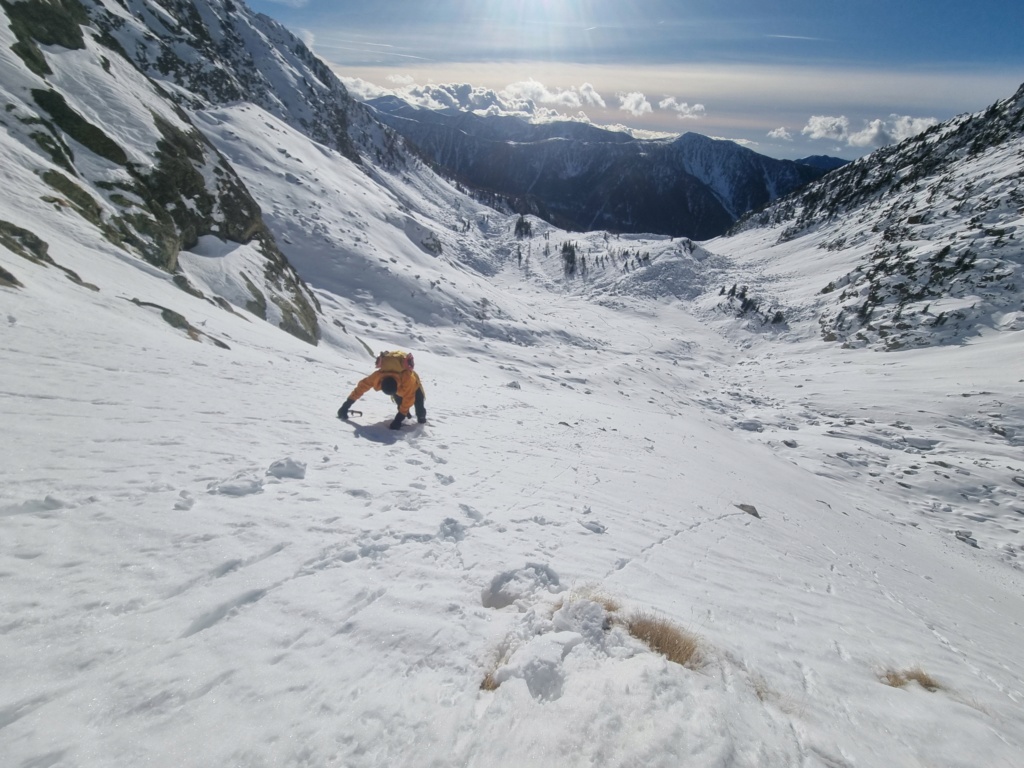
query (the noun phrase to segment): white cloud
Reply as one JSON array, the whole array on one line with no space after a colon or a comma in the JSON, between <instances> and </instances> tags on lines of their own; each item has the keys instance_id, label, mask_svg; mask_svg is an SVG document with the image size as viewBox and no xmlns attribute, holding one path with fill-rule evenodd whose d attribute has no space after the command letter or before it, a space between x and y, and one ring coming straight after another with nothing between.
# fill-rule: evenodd
<instances>
[{"instance_id":1,"label":"white cloud","mask_svg":"<svg viewBox=\"0 0 1024 768\"><path fill-rule=\"evenodd\" d=\"M575 89L559 90L552 91L540 82L531 79L510 84L501 91L502 96L514 102L520 103L525 101L544 104L554 104L564 108L573 109L579 108L583 103L579 93Z\"/></svg>"},{"instance_id":2,"label":"white cloud","mask_svg":"<svg viewBox=\"0 0 1024 768\"><path fill-rule=\"evenodd\" d=\"M759 142L752 140L740 138L733 138L721 136L712 136L708 137L718 141L727 141L746 147L754 147L759 146Z\"/></svg>"},{"instance_id":3,"label":"white cloud","mask_svg":"<svg viewBox=\"0 0 1024 768\"><path fill-rule=\"evenodd\" d=\"M398 95L416 106L432 109L454 109L484 113L496 108L501 112L522 113L518 105L509 105L492 89L473 86L469 84L435 84L423 85L413 84L397 89Z\"/></svg>"},{"instance_id":4,"label":"white cloud","mask_svg":"<svg viewBox=\"0 0 1024 768\"><path fill-rule=\"evenodd\" d=\"M551 110L542 110L550 113L546 116L539 113L534 115L531 121L535 123L559 121L593 124L592 119L582 110L573 115L566 114Z\"/></svg>"},{"instance_id":5,"label":"white cloud","mask_svg":"<svg viewBox=\"0 0 1024 768\"><path fill-rule=\"evenodd\" d=\"M417 107L432 109L455 109L488 116L517 116L536 122L560 120L580 122L592 122L590 117L583 111L583 107L606 107L605 101L591 84L585 83L580 88L552 89L533 79L510 84L499 91L466 83L418 85L410 75L388 75L392 90L381 88L359 78L343 77L342 81L354 96L364 100L390 94L396 95Z\"/></svg>"},{"instance_id":6,"label":"white cloud","mask_svg":"<svg viewBox=\"0 0 1024 768\"><path fill-rule=\"evenodd\" d=\"M605 101L592 84L588 83L584 83L580 88L580 95L586 105L603 108L607 106Z\"/></svg>"},{"instance_id":7,"label":"white cloud","mask_svg":"<svg viewBox=\"0 0 1024 768\"><path fill-rule=\"evenodd\" d=\"M907 116L900 116L892 115L893 125L893 134L898 141L913 137L936 125L940 122L936 117L914 118Z\"/></svg>"},{"instance_id":8,"label":"white cloud","mask_svg":"<svg viewBox=\"0 0 1024 768\"><path fill-rule=\"evenodd\" d=\"M653 140L678 137L678 132L671 132L647 130L618 123L611 124L607 123L602 123L598 126L604 130L613 131L628 134L636 139L649 139Z\"/></svg>"},{"instance_id":9,"label":"white cloud","mask_svg":"<svg viewBox=\"0 0 1024 768\"><path fill-rule=\"evenodd\" d=\"M786 141L793 141L794 138L790 131L783 127L779 127L768 132L767 136L772 139Z\"/></svg>"},{"instance_id":10,"label":"white cloud","mask_svg":"<svg viewBox=\"0 0 1024 768\"><path fill-rule=\"evenodd\" d=\"M849 136L848 142L851 146L862 147L878 147L899 142L915 135L938 123L935 118L914 118L907 116L891 115L888 121L878 119L870 121L864 129Z\"/></svg>"},{"instance_id":11,"label":"white cloud","mask_svg":"<svg viewBox=\"0 0 1024 768\"><path fill-rule=\"evenodd\" d=\"M510 84L501 91L501 95L508 100L519 103L530 102L541 104L551 104L564 109L578 109L585 106L606 107L604 99L591 83L585 83L578 88L573 87L566 89L550 89L543 83L531 79Z\"/></svg>"},{"instance_id":12,"label":"white cloud","mask_svg":"<svg viewBox=\"0 0 1024 768\"><path fill-rule=\"evenodd\" d=\"M849 120L844 116L837 117L816 115L809 118L807 125L802 129L801 133L813 139L846 140L849 128Z\"/></svg>"},{"instance_id":13,"label":"white cloud","mask_svg":"<svg viewBox=\"0 0 1024 768\"><path fill-rule=\"evenodd\" d=\"M680 102L674 97L667 97L657 104L661 109L677 111L680 119L698 119L705 116L706 112L706 107L702 104L695 104L691 105L685 102Z\"/></svg>"},{"instance_id":14,"label":"white cloud","mask_svg":"<svg viewBox=\"0 0 1024 768\"><path fill-rule=\"evenodd\" d=\"M938 123L936 118L915 118L908 116L890 115L889 120L875 119L866 122L864 128L851 133L848 119L844 116L812 116L801 132L813 139L824 139L842 141L853 147L879 147L898 142L911 137Z\"/></svg>"},{"instance_id":15,"label":"white cloud","mask_svg":"<svg viewBox=\"0 0 1024 768\"><path fill-rule=\"evenodd\" d=\"M341 80L343 84L353 97L362 100L366 100L390 94L393 92L360 78L341 77Z\"/></svg>"},{"instance_id":16,"label":"white cloud","mask_svg":"<svg viewBox=\"0 0 1024 768\"><path fill-rule=\"evenodd\" d=\"M643 93L636 92L632 92L627 94L617 94L620 101L620 110L629 112L636 117L653 112L653 108Z\"/></svg>"},{"instance_id":17,"label":"white cloud","mask_svg":"<svg viewBox=\"0 0 1024 768\"><path fill-rule=\"evenodd\" d=\"M864 129L848 136L847 140L850 145L859 147L880 146L890 143L890 139L885 127L884 120L876 119L869 122Z\"/></svg>"}]
</instances>

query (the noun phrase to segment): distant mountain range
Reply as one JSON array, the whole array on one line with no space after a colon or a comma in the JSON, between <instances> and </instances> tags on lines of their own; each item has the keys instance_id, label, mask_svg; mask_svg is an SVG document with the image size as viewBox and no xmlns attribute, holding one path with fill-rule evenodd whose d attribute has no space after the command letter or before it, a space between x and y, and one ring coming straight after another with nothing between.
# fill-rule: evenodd
<instances>
[{"instance_id":1,"label":"distant mountain range","mask_svg":"<svg viewBox=\"0 0 1024 768\"><path fill-rule=\"evenodd\" d=\"M805 165L809 165L826 171L830 171L848 164L847 160L830 156L820 155L816 155L798 159L794 162Z\"/></svg>"},{"instance_id":2,"label":"distant mountain range","mask_svg":"<svg viewBox=\"0 0 1024 768\"><path fill-rule=\"evenodd\" d=\"M482 116L453 109L435 110L416 107L392 96L369 100L379 119L406 138L437 170L471 188L510 198L520 211L533 213L564 229L583 231L599 229L627 233L652 233L704 240L724 233L738 218L814 181L846 161L818 156L804 161L776 160L735 144L689 132L673 139L639 140L625 133L576 122L534 124L511 116Z\"/></svg>"}]
</instances>

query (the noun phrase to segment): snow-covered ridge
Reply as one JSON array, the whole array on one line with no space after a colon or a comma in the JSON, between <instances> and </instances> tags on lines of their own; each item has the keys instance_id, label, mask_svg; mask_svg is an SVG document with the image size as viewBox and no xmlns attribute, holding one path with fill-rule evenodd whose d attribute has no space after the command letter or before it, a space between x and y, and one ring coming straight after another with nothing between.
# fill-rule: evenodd
<instances>
[{"instance_id":1,"label":"snow-covered ridge","mask_svg":"<svg viewBox=\"0 0 1024 768\"><path fill-rule=\"evenodd\" d=\"M876 206L887 200L891 203L928 180L935 184L948 170L970 175L959 168L962 162L1004 147L1014 147L1020 140L1024 125L1024 84L1017 93L976 114L959 116L898 144L882 148L832 173L825 179L760 212L747 217L738 227L787 224L786 236L793 236L803 230L861 207Z\"/></svg>"},{"instance_id":2,"label":"snow-covered ridge","mask_svg":"<svg viewBox=\"0 0 1024 768\"><path fill-rule=\"evenodd\" d=\"M19 241L31 235L46 243L49 259L66 268L70 258L63 244L34 232L38 221L56 215L66 220L62 233L84 248L95 247L136 264L139 269L158 268L182 290L196 292L178 266L179 254L208 235L255 254L243 279L248 289L235 297L239 306L275 323L313 344L320 335L314 300L279 249L261 217L259 207L231 165L196 128L190 118L168 98L166 92L120 55L120 48L109 37L84 23L88 20L78 5L43 9L36 3L19 3L4 11L12 23L3 25L3 52L0 58L7 107L3 151L12 187L2 224ZM94 280L99 290L110 291L117 287Z\"/></svg>"},{"instance_id":3,"label":"snow-covered ridge","mask_svg":"<svg viewBox=\"0 0 1024 768\"><path fill-rule=\"evenodd\" d=\"M275 21L231 0L206 0L196 3L186 0L130 0L125 4L107 0L90 9L91 20L103 34L116 43L139 69L157 81L171 85L171 91L180 103L193 109L242 101L253 103L355 161L372 146L378 146L383 131L368 118L364 107L351 99L343 85L303 43Z\"/></svg>"},{"instance_id":4,"label":"snow-covered ridge","mask_svg":"<svg viewBox=\"0 0 1024 768\"><path fill-rule=\"evenodd\" d=\"M961 116L893 147L884 148L828 175L825 179L744 221L736 229L740 241L751 228L769 227L780 245L796 238L803 249L812 244L821 251L822 276L818 309L822 337L851 346L871 345L889 349L962 341L966 337L996 330L1014 331L1024 328L1024 306L1020 300L1024 277L1024 189L1021 183L1024 152L1024 86L1016 95L974 115ZM751 240L763 240L754 232Z\"/></svg>"}]
</instances>

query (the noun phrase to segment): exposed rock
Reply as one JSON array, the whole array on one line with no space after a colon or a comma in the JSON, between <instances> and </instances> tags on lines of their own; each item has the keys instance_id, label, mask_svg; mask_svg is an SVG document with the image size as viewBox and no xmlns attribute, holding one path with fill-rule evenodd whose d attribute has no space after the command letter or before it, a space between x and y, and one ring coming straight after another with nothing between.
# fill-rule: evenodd
<instances>
[{"instance_id":1,"label":"exposed rock","mask_svg":"<svg viewBox=\"0 0 1024 768\"><path fill-rule=\"evenodd\" d=\"M754 505L744 503L736 504L735 506L748 514L760 519L760 515L758 511Z\"/></svg>"}]
</instances>

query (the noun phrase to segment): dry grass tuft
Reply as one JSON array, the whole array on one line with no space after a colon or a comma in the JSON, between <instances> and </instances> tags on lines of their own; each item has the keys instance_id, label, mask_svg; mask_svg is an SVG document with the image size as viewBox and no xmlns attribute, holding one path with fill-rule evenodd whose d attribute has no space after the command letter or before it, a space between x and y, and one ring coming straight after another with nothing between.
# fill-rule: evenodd
<instances>
[{"instance_id":1,"label":"dry grass tuft","mask_svg":"<svg viewBox=\"0 0 1024 768\"><path fill-rule=\"evenodd\" d=\"M627 617L620 614L621 606L620 602L601 590L598 585L588 585L573 588L553 603L548 605L552 616L562 608L584 600L599 604L606 612L603 629L608 631L617 626L624 627L629 634L647 645L651 650L664 656L670 661L693 670L699 669L705 662L698 636L677 626L668 620L643 611L634 612ZM497 650L480 683L480 691L496 691L499 687L498 672L508 661L515 649L517 642L510 636ZM755 685L755 691L762 700L775 696L774 692L763 682Z\"/></svg>"},{"instance_id":2,"label":"dry grass tuft","mask_svg":"<svg viewBox=\"0 0 1024 768\"><path fill-rule=\"evenodd\" d=\"M486 691L494 691L498 689L499 685L498 681L496 679L493 671L489 671L485 675L480 685L480 689Z\"/></svg>"},{"instance_id":3,"label":"dry grass tuft","mask_svg":"<svg viewBox=\"0 0 1024 768\"><path fill-rule=\"evenodd\" d=\"M751 683L754 693L761 702L767 702L773 700L780 698L777 693L761 675L751 675Z\"/></svg>"},{"instance_id":4,"label":"dry grass tuft","mask_svg":"<svg viewBox=\"0 0 1024 768\"><path fill-rule=\"evenodd\" d=\"M618 601L614 598L605 593L597 585L584 585L578 588L574 588L569 598L570 603L582 599L589 600L602 606L607 613L612 614L617 613L621 607Z\"/></svg>"},{"instance_id":5,"label":"dry grass tuft","mask_svg":"<svg viewBox=\"0 0 1024 768\"><path fill-rule=\"evenodd\" d=\"M881 674L881 682L895 688L900 688L906 685L908 681L899 671L892 669L888 669Z\"/></svg>"},{"instance_id":6,"label":"dry grass tuft","mask_svg":"<svg viewBox=\"0 0 1024 768\"><path fill-rule=\"evenodd\" d=\"M702 657L697 636L677 626L670 621L644 612L636 612L626 622L626 628L631 635L644 643L654 651L663 655L669 660L688 668L695 669L702 665Z\"/></svg>"},{"instance_id":7,"label":"dry grass tuft","mask_svg":"<svg viewBox=\"0 0 1024 768\"><path fill-rule=\"evenodd\" d=\"M615 614L622 608L618 600L603 592L599 586L594 584L585 584L581 586L573 586L566 595L562 596L549 607L552 615L566 606L584 600L590 601L599 604L610 616Z\"/></svg>"},{"instance_id":8,"label":"dry grass tuft","mask_svg":"<svg viewBox=\"0 0 1024 768\"><path fill-rule=\"evenodd\" d=\"M944 685L918 667L907 670L896 670L891 668L884 671L881 677L881 682L894 688L902 688L911 682L915 682L928 691L933 692L944 689Z\"/></svg>"},{"instance_id":9,"label":"dry grass tuft","mask_svg":"<svg viewBox=\"0 0 1024 768\"><path fill-rule=\"evenodd\" d=\"M497 678L497 674L500 668L506 664L514 651L514 641L510 635L497 649L493 655L482 680L480 684L480 690L487 691L495 691L500 687L500 682Z\"/></svg>"}]
</instances>

